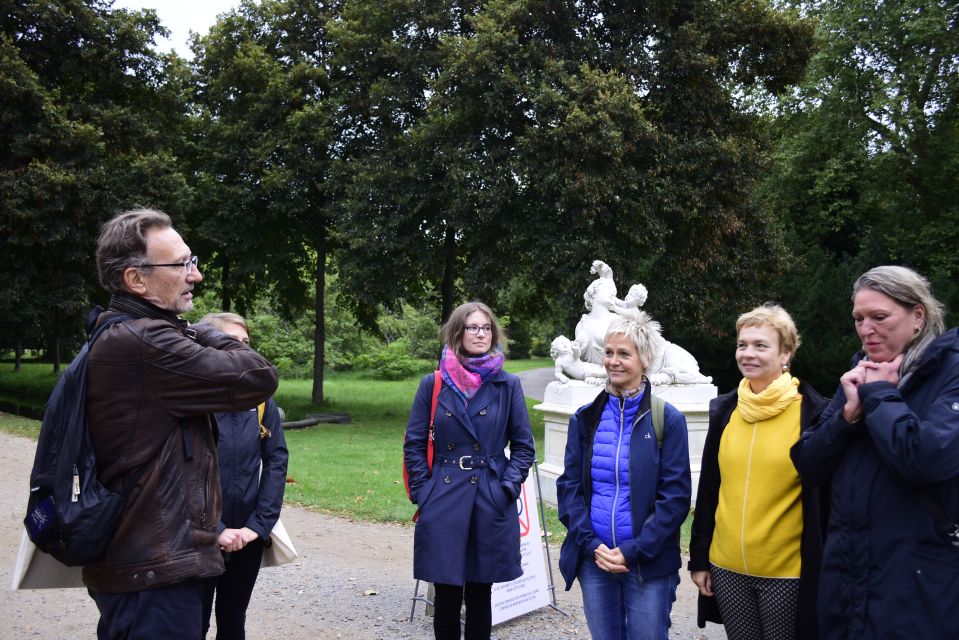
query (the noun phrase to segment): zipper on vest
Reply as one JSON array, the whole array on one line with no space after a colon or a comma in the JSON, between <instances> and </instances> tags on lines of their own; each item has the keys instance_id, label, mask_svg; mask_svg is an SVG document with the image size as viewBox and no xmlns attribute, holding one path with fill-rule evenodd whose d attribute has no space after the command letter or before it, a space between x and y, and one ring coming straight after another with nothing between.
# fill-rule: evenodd
<instances>
[{"instance_id":1,"label":"zipper on vest","mask_svg":"<svg viewBox=\"0 0 959 640\"><path fill-rule=\"evenodd\" d=\"M620 415L619 420L619 431L615 453L614 472L615 483L614 496L611 512L611 531L613 548L618 547L616 536L616 515L618 508L618 503L620 488L620 476L619 471L621 450L625 417L625 398L619 398Z\"/></svg>"}]
</instances>

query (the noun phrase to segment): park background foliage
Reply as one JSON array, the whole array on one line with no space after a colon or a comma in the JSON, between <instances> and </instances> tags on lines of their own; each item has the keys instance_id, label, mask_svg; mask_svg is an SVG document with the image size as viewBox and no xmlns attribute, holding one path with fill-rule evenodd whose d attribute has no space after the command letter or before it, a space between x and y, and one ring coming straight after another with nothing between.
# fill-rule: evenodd
<instances>
[{"instance_id":1,"label":"park background foliage","mask_svg":"<svg viewBox=\"0 0 959 640\"><path fill-rule=\"evenodd\" d=\"M97 228L117 211L136 205L166 209L203 263L203 310L228 309L252 316L254 340L289 375L312 380L311 400L323 402L323 371L361 366L399 377L436 358L435 327L460 300L482 298L507 319L514 355L542 354L552 336L573 331L593 258L610 263L620 286L643 281L651 292L646 307L663 325L668 338L688 348L725 391L737 381L732 353L734 317L764 300L778 300L792 312L805 339L794 370L828 395L857 345L849 316L850 284L860 272L879 263L908 264L927 276L951 311L959 301L959 198L959 5L949 0L862 1L712 0L482 0L281 0L245 1L193 41L191 61L152 48L163 28L153 11L117 10L104 0L3 0L0 4L0 305L0 353L39 353L57 366L82 340L84 312L94 303L106 303L92 267Z\"/></svg>"}]
</instances>

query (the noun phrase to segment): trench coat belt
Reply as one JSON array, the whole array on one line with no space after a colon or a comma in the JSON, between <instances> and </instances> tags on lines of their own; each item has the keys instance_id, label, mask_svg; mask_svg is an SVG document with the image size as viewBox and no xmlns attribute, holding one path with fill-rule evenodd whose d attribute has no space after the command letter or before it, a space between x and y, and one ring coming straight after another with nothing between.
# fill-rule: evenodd
<instances>
[{"instance_id":1,"label":"trench coat belt","mask_svg":"<svg viewBox=\"0 0 959 640\"><path fill-rule=\"evenodd\" d=\"M456 457L452 457L444 456L440 463L445 466L458 466L460 469L467 470L486 468L497 462L501 459L506 459L504 454L490 456L484 455L467 455Z\"/></svg>"}]
</instances>

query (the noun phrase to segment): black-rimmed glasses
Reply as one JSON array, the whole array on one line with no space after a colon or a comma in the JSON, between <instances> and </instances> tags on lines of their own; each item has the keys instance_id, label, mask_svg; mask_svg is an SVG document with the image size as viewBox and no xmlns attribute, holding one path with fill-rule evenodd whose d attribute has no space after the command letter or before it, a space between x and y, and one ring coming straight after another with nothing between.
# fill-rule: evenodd
<instances>
[{"instance_id":1,"label":"black-rimmed glasses","mask_svg":"<svg viewBox=\"0 0 959 640\"><path fill-rule=\"evenodd\" d=\"M491 334L492 325L468 325L464 327L467 334L474 335L478 335L482 331L483 333L488 335Z\"/></svg>"},{"instance_id":2,"label":"black-rimmed glasses","mask_svg":"<svg viewBox=\"0 0 959 640\"><path fill-rule=\"evenodd\" d=\"M138 266L143 267L178 267L184 269L186 275L189 275L193 269L198 267L198 256L194 255L182 262L170 263L145 263Z\"/></svg>"}]
</instances>

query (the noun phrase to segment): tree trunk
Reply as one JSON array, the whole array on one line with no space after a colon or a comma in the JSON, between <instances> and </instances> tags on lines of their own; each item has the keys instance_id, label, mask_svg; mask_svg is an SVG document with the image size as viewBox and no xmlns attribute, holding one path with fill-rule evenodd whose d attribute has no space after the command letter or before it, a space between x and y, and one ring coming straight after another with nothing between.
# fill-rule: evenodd
<instances>
[{"instance_id":1,"label":"tree trunk","mask_svg":"<svg viewBox=\"0 0 959 640\"><path fill-rule=\"evenodd\" d=\"M315 318L314 347L314 356L312 400L316 404L323 404L323 378L325 362L325 275L326 249L326 237L327 229L325 223L320 223L316 239Z\"/></svg>"},{"instance_id":2,"label":"tree trunk","mask_svg":"<svg viewBox=\"0 0 959 640\"><path fill-rule=\"evenodd\" d=\"M61 368L60 341L58 336L54 338L53 347L53 373L59 373Z\"/></svg>"},{"instance_id":3,"label":"tree trunk","mask_svg":"<svg viewBox=\"0 0 959 640\"><path fill-rule=\"evenodd\" d=\"M446 229L446 234L444 240L444 269L441 287L442 303L441 323L445 323L449 317L453 309L453 302L455 279L456 245L455 232L453 225L448 223Z\"/></svg>"},{"instance_id":4,"label":"tree trunk","mask_svg":"<svg viewBox=\"0 0 959 640\"><path fill-rule=\"evenodd\" d=\"M232 288L230 278L230 262L229 258L224 257L224 262L222 270L221 285L222 285L221 294L221 299L222 311L227 312L231 311L232 301Z\"/></svg>"},{"instance_id":5,"label":"tree trunk","mask_svg":"<svg viewBox=\"0 0 959 640\"><path fill-rule=\"evenodd\" d=\"M15 367L14 371L18 373L21 369L23 348L22 347L22 340L18 337L16 340L15 351Z\"/></svg>"}]
</instances>

